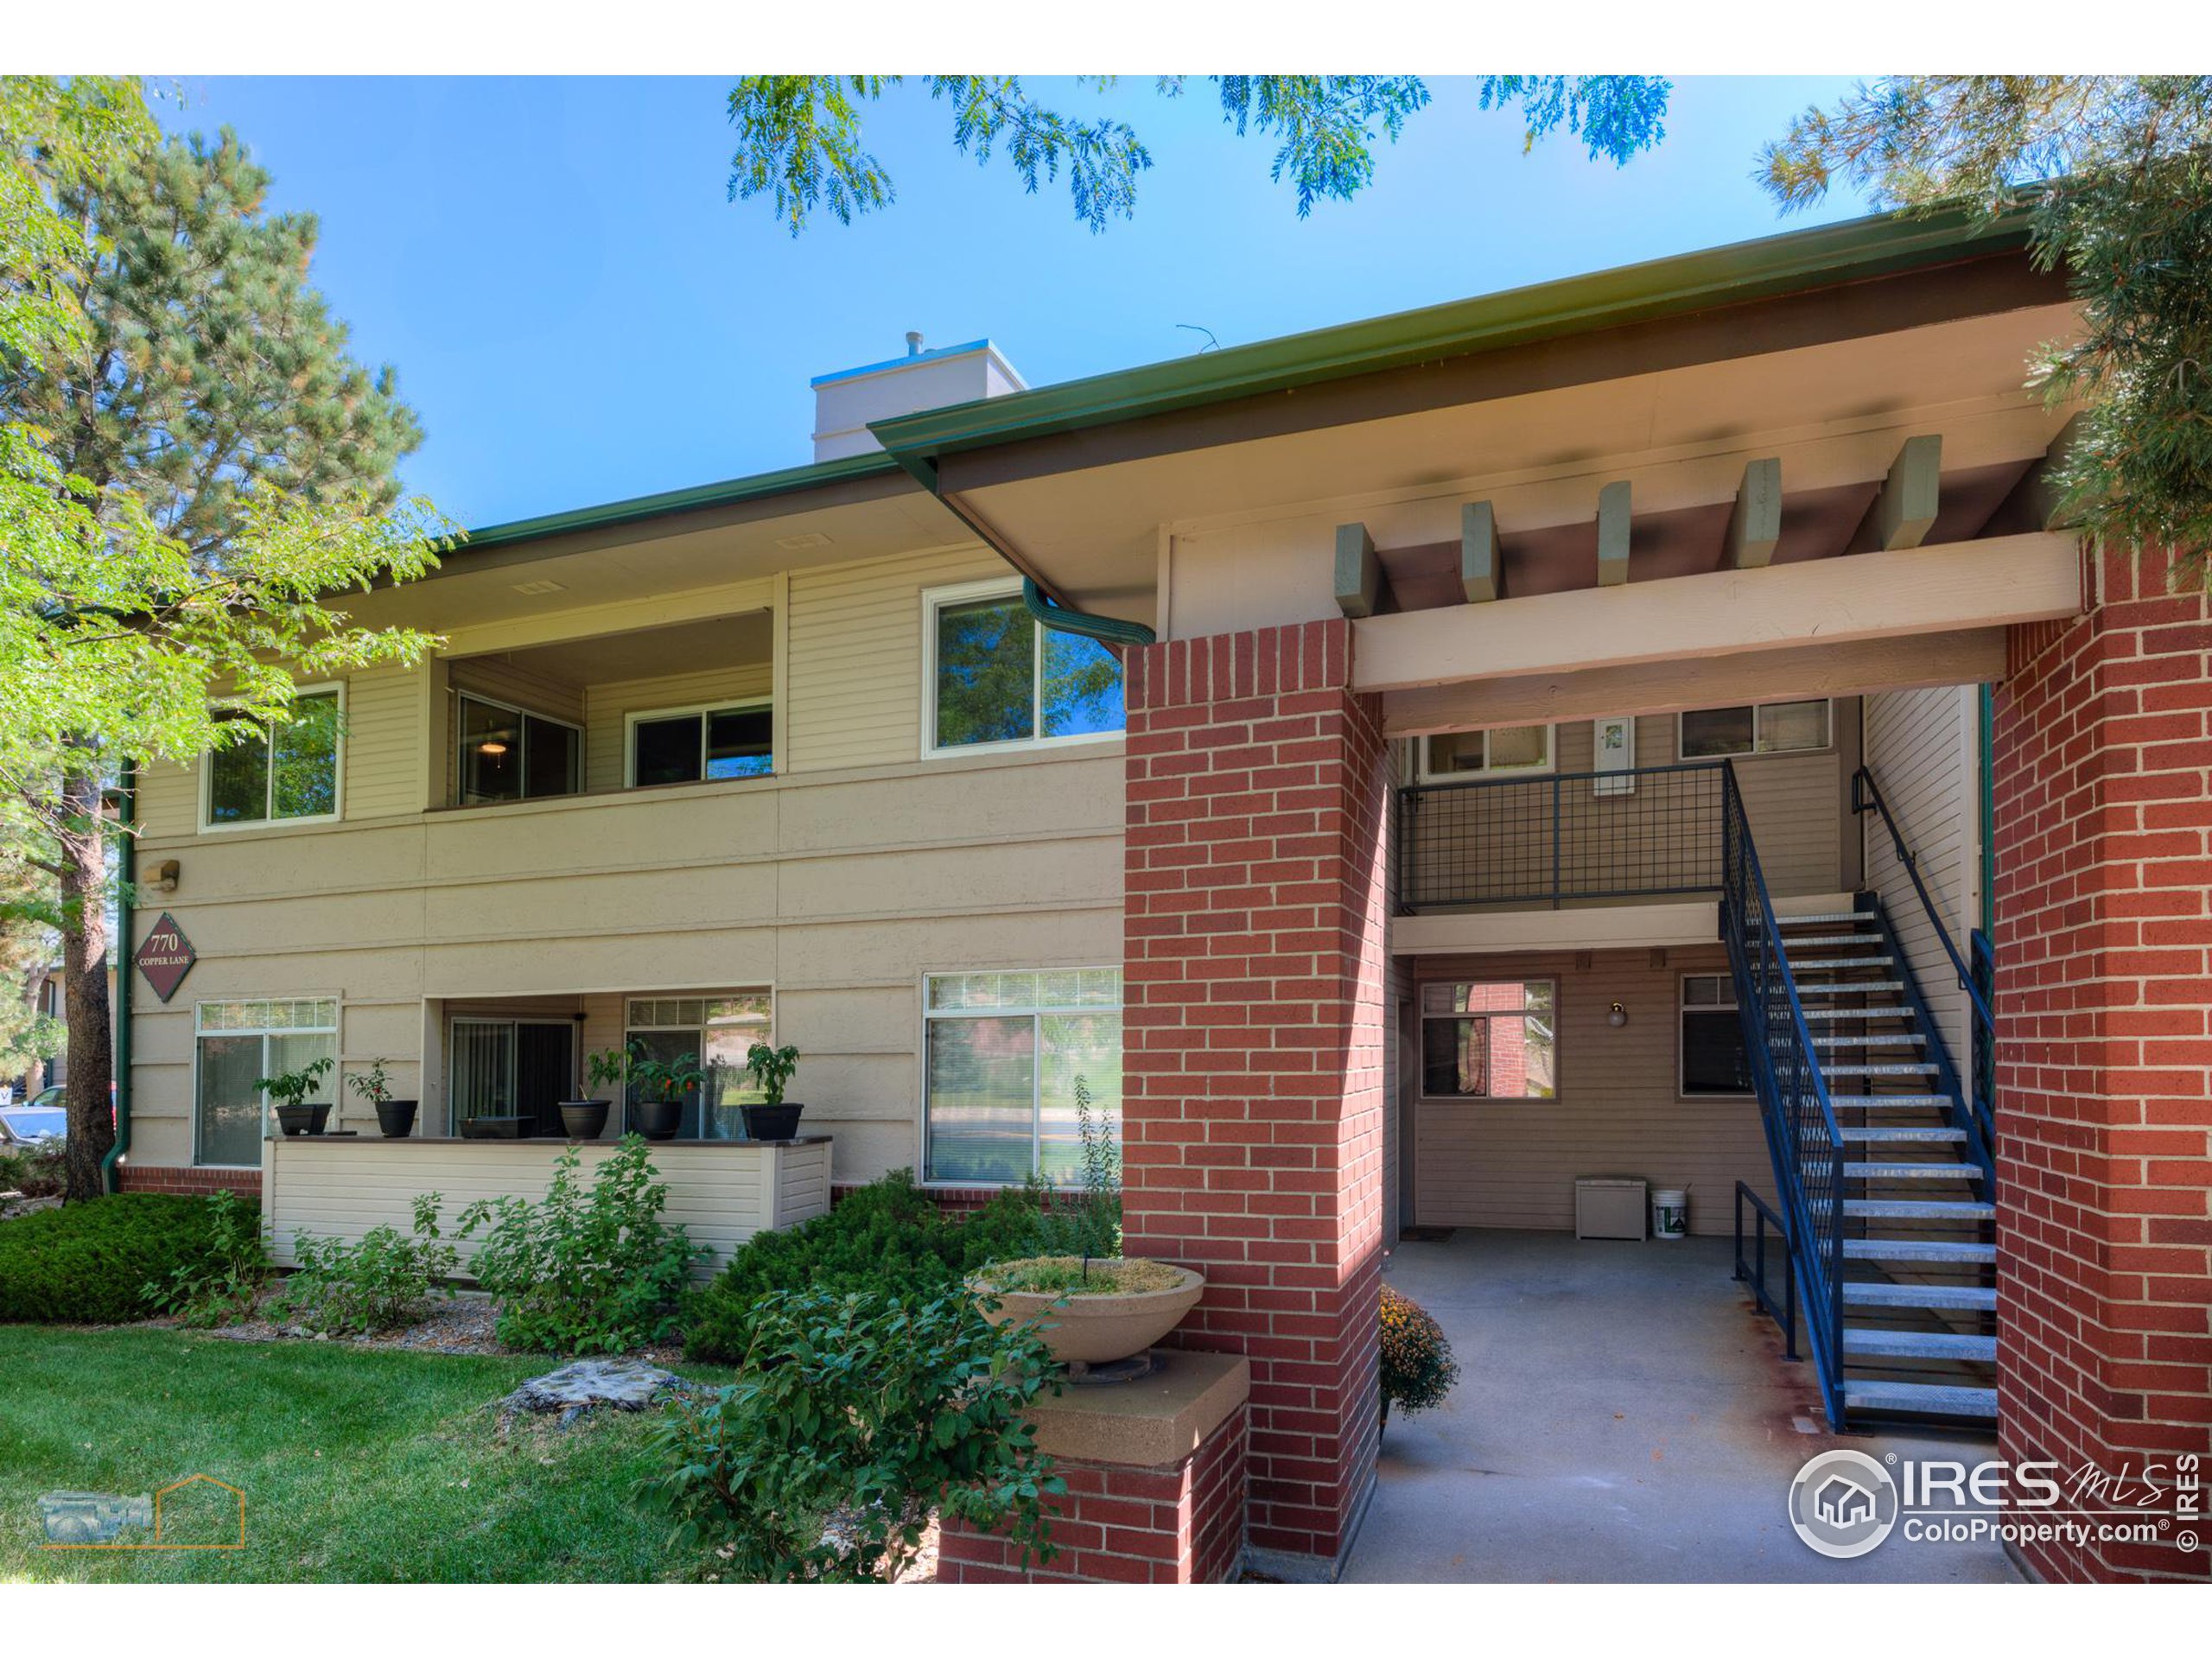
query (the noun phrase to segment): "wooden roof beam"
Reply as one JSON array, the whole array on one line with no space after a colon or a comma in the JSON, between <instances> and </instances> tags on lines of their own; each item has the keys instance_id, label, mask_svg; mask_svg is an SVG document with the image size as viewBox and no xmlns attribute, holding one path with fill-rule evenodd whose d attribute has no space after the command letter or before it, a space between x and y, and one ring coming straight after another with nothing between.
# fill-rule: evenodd
<instances>
[{"instance_id":1,"label":"wooden roof beam","mask_svg":"<svg viewBox=\"0 0 2212 1659\"><path fill-rule=\"evenodd\" d=\"M1777 457L1751 461L1746 465L1726 532L1724 567L1739 570L1768 567L1779 540L1782 507L1781 463Z\"/></svg>"},{"instance_id":2,"label":"wooden roof beam","mask_svg":"<svg viewBox=\"0 0 2212 1659\"><path fill-rule=\"evenodd\" d=\"M1485 501L1463 505L1460 559L1460 579L1465 598L1469 604L1496 601L1504 595L1503 576L1495 512L1491 503Z\"/></svg>"},{"instance_id":3,"label":"wooden roof beam","mask_svg":"<svg viewBox=\"0 0 2212 1659\"><path fill-rule=\"evenodd\" d=\"M1337 527L1334 571L1335 598L1341 614L1349 619L1364 619L1375 615L1382 581L1379 558L1366 525L1351 522Z\"/></svg>"},{"instance_id":4,"label":"wooden roof beam","mask_svg":"<svg viewBox=\"0 0 2212 1659\"><path fill-rule=\"evenodd\" d=\"M1941 436L1929 434L1905 441L1884 483L1847 548L1854 553L1916 548L1922 543L1937 516L1940 497Z\"/></svg>"},{"instance_id":5,"label":"wooden roof beam","mask_svg":"<svg viewBox=\"0 0 2212 1659\"><path fill-rule=\"evenodd\" d=\"M1605 485L1600 491L1598 516L1598 553L1597 582L1600 588L1624 585L1628 582L1631 524L1631 487L1628 480L1619 480Z\"/></svg>"}]
</instances>

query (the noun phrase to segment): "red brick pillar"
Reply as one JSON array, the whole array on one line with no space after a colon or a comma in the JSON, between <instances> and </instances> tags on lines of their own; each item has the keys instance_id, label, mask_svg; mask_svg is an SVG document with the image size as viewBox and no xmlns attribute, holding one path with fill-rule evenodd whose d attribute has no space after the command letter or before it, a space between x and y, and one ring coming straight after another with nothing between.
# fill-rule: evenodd
<instances>
[{"instance_id":1,"label":"red brick pillar","mask_svg":"<svg viewBox=\"0 0 2212 1659\"><path fill-rule=\"evenodd\" d=\"M1377 1363L1386 899L1383 843L1388 780L1376 705L1350 690L1351 630L1341 620L1169 642L1128 653L1125 1040L1126 1249L1201 1268L1210 1287L1175 1339L1190 1347L1247 1355L1252 1364L1249 1545L1278 1570L1332 1572L1372 1487L1378 1436Z\"/></svg>"},{"instance_id":2,"label":"red brick pillar","mask_svg":"<svg viewBox=\"0 0 2212 1659\"><path fill-rule=\"evenodd\" d=\"M2007 1458L2168 1472L2193 1454L2200 1481L2212 1476L2212 622L2202 592L2169 593L2165 560L2112 556L2093 572L2092 609L2079 620L2013 627L1997 709L1995 762L1999 1053L1999 1447ZM2172 1545L2030 1543L2022 1549L2036 1569L2054 1580L2207 1575L2202 1520L2194 1553Z\"/></svg>"}]
</instances>

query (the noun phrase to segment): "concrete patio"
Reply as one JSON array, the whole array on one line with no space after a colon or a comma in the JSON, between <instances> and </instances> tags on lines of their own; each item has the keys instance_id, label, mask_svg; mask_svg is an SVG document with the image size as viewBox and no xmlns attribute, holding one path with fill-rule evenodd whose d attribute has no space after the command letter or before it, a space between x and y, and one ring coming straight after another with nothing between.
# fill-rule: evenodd
<instances>
[{"instance_id":1,"label":"concrete patio","mask_svg":"<svg viewBox=\"0 0 2212 1659\"><path fill-rule=\"evenodd\" d=\"M1994 1454L1989 1440L1899 1434L1838 1438L1827 1433L1807 1365L1783 1360L1780 1332L1732 1281L1727 1239L1640 1243L1576 1241L1567 1235L1459 1230L1447 1243L1398 1244L1384 1282L1424 1306L1446 1329L1465 1373L1445 1408L1391 1421L1384 1434L1377 1491L1342 1575L1349 1582L1559 1581L2017 1582L2019 1575L1998 1545L1909 1543L1897 1536L1859 1560L1834 1562L1813 1554L1792 1531L1783 1508L1790 1482L1806 1459L1833 1446L1975 1461Z\"/></svg>"}]
</instances>

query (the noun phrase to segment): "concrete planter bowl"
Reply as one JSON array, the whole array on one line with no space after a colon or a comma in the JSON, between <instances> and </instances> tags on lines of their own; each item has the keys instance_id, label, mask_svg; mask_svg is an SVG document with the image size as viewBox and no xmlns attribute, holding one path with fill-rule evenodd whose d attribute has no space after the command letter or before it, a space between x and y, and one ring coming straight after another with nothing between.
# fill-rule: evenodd
<instances>
[{"instance_id":1,"label":"concrete planter bowl","mask_svg":"<svg viewBox=\"0 0 2212 1659\"><path fill-rule=\"evenodd\" d=\"M1174 1283L1161 1288L1121 1292L1001 1290L996 1277L1021 1262L988 1267L970 1279L970 1288L985 1299L985 1316L995 1325L1037 1319L1042 1338L1055 1357L1077 1372L1140 1356L1173 1330L1202 1297L1206 1281L1193 1270L1147 1262L1177 1276Z\"/></svg>"}]
</instances>

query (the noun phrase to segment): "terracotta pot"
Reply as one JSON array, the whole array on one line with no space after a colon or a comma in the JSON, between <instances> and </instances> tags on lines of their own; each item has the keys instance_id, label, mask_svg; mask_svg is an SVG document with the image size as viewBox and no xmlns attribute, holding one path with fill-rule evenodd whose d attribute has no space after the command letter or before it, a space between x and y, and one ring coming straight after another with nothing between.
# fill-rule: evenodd
<instances>
[{"instance_id":1,"label":"terracotta pot","mask_svg":"<svg viewBox=\"0 0 2212 1659\"><path fill-rule=\"evenodd\" d=\"M418 1103L414 1100L385 1100L376 1103L376 1111L381 1134L387 1138L404 1138L410 1134L416 1116Z\"/></svg>"},{"instance_id":2,"label":"terracotta pot","mask_svg":"<svg viewBox=\"0 0 2212 1659\"><path fill-rule=\"evenodd\" d=\"M995 1325L1039 1318L1040 1333L1056 1359L1071 1364L1101 1365L1141 1354L1173 1329L1201 1297L1206 1283L1202 1274L1181 1268L1182 1284L1165 1290L1126 1294L1066 1295L1063 1293L1021 1292L995 1293L996 1307L986 1306L986 1317ZM980 1275L969 1286L982 1294L988 1292L987 1281Z\"/></svg>"},{"instance_id":3,"label":"terracotta pot","mask_svg":"<svg viewBox=\"0 0 2212 1659\"><path fill-rule=\"evenodd\" d=\"M779 1105L746 1104L742 1109L748 1139L758 1141L790 1140L796 1135L803 1104L785 1103Z\"/></svg>"},{"instance_id":4,"label":"terracotta pot","mask_svg":"<svg viewBox=\"0 0 2212 1659\"><path fill-rule=\"evenodd\" d=\"M577 1100L559 1103L559 1109L566 1134L574 1140L596 1140L603 1133L610 1109L610 1102L605 1099Z\"/></svg>"}]
</instances>

